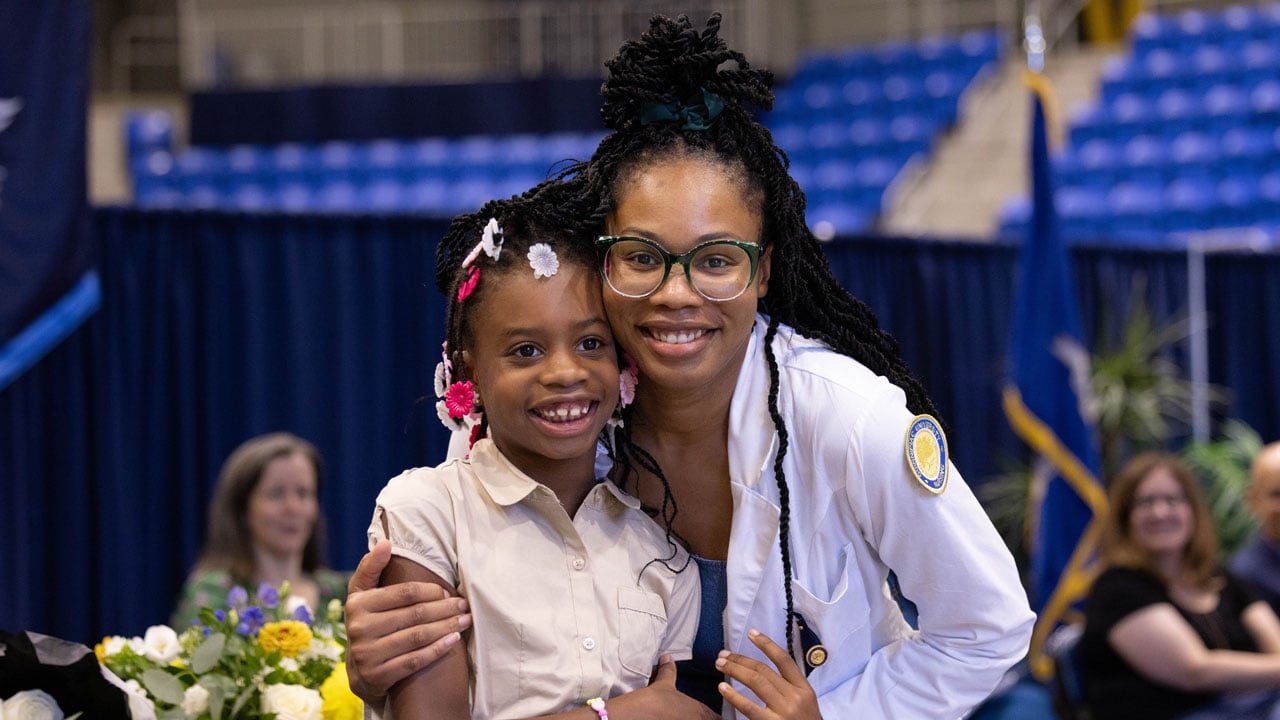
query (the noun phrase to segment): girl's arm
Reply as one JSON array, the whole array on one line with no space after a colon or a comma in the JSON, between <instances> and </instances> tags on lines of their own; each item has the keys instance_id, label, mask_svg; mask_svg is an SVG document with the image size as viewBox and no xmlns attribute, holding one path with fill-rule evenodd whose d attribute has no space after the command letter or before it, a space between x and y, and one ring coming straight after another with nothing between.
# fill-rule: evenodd
<instances>
[{"instance_id":1,"label":"girl's arm","mask_svg":"<svg viewBox=\"0 0 1280 720\"><path fill-rule=\"evenodd\" d=\"M1117 623L1107 634L1108 641L1120 656L1141 674L1154 681L1188 692L1207 692L1242 691L1272 688L1280 684L1280 655L1209 649L1186 621L1170 603L1156 603L1134 612ZM1247 617L1252 609L1252 605L1246 611Z\"/></svg>"},{"instance_id":2,"label":"girl's arm","mask_svg":"<svg viewBox=\"0 0 1280 720\"><path fill-rule=\"evenodd\" d=\"M429 720L470 720L470 699L466 650L462 643L454 643L434 662L406 677L391 688L390 696L394 717L406 720L422 719ZM382 583L388 586L408 582L425 582L434 584L445 590L449 596L457 596L456 590L439 576L414 562L400 557L392 557L382 575Z\"/></svg>"},{"instance_id":3,"label":"girl's arm","mask_svg":"<svg viewBox=\"0 0 1280 720\"><path fill-rule=\"evenodd\" d=\"M406 582L384 588L379 586L379 579L391 556L391 542L383 540L363 557L349 581L345 611L348 637L347 668L351 688L370 708L381 708L391 687L414 672L435 662L460 641L460 633L470 627L471 620L465 600L452 596L441 586L425 582Z\"/></svg>"}]
</instances>

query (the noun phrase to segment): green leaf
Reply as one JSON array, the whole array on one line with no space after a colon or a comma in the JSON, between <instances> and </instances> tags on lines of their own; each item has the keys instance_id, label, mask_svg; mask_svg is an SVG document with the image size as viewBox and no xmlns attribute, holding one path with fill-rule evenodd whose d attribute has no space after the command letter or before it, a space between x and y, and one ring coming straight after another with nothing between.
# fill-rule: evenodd
<instances>
[{"instance_id":1,"label":"green leaf","mask_svg":"<svg viewBox=\"0 0 1280 720\"><path fill-rule=\"evenodd\" d=\"M256 694L257 690L256 686L251 686L247 688L236 698L231 711L231 717L237 717L239 712L249 701Z\"/></svg>"},{"instance_id":2,"label":"green leaf","mask_svg":"<svg viewBox=\"0 0 1280 720\"><path fill-rule=\"evenodd\" d=\"M191 657L191 670L200 676L215 667L222 655L226 642L226 636L220 633L209 636L196 650Z\"/></svg>"},{"instance_id":3,"label":"green leaf","mask_svg":"<svg viewBox=\"0 0 1280 720\"><path fill-rule=\"evenodd\" d=\"M171 675L161 670L149 669L142 673L142 683L149 694L161 701L173 705L181 705L185 695L183 685Z\"/></svg>"}]
</instances>

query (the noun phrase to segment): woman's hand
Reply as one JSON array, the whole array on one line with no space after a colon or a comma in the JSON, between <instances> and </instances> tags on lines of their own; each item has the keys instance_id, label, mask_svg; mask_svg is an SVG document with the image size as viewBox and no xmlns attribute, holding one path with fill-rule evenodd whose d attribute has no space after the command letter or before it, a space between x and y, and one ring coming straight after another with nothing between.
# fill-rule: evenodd
<instances>
[{"instance_id":1,"label":"woman's hand","mask_svg":"<svg viewBox=\"0 0 1280 720\"><path fill-rule=\"evenodd\" d=\"M379 708L392 685L437 660L460 641L460 633L472 624L465 600L450 596L438 585L420 582L403 583L384 588L378 587L379 579L391 556L391 542L383 540L364 556L349 581L346 617L348 638L347 671L352 691L368 704Z\"/></svg>"},{"instance_id":2,"label":"woman's hand","mask_svg":"<svg viewBox=\"0 0 1280 720\"><path fill-rule=\"evenodd\" d=\"M751 720L820 720L821 717L815 693L801 670L787 652L766 636L754 629L748 631L748 637L772 662L776 669L749 657L722 650L715 666L727 676L740 682L765 703L763 707L752 702L726 682L719 686L720 693L740 714Z\"/></svg>"}]
</instances>

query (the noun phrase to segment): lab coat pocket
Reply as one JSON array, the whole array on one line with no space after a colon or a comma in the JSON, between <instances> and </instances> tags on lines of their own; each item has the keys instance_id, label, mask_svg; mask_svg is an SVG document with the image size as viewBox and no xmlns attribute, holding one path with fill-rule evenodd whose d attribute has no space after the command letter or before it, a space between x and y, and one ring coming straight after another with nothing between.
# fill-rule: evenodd
<instances>
[{"instance_id":1,"label":"lab coat pocket","mask_svg":"<svg viewBox=\"0 0 1280 720\"><path fill-rule=\"evenodd\" d=\"M618 592L619 630L619 652L621 665L628 671L648 679L656 662L660 642L667 622L666 608L661 596L633 587L619 587Z\"/></svg>"},{"instance_id":2,"label":"lab coat pocket","mask_svg":"<svg viewBox=\"0 0 1280 720\"><path fill-rule=\"evenodd\" d=\"M799 613L826 649L825 662L813 669L807 678L816 693L821 694L860 672L869 660L872 641L869 604L856 569L849 566L856 560L852 545L846 545L842 550L836 566L838 572L825 577L799 575L791 580L795 611Z\"/></svg>"}]
</instances>

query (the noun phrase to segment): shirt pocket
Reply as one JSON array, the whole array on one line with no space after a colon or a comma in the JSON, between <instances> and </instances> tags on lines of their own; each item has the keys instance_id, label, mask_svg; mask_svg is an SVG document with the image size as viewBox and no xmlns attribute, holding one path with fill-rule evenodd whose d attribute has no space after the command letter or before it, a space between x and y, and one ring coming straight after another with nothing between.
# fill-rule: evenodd
<instances>
[{"instance_id":1,"label":"shirt pocket","mask_svg":"<svg viewBox=\"0 0 1280 720\"><path fill-rule=\"evenodd\" d=\"M666 608L661 596L635 587L619 587L618 592L619 632L619 657L622 667L627 671L647 679L651 675L657 656L667 621Z\"/></svg>"},{"instance_id":2,"label":"shirt pocket","mask_svg":"<svg viewBox=\"0 0 1280 720\"><path fill-rule=\"evenodd\" d=\"M794 607L827 650L826 662L813 670L808 679L815 692L820 695L863 670L871 655L872 633L869 604L861 578L851 566L855 561L855 554L851 543L843 547L837 562L832 568L837 570L824 577L793 578L791 582Z\"/></svg>"}]
</instances>

